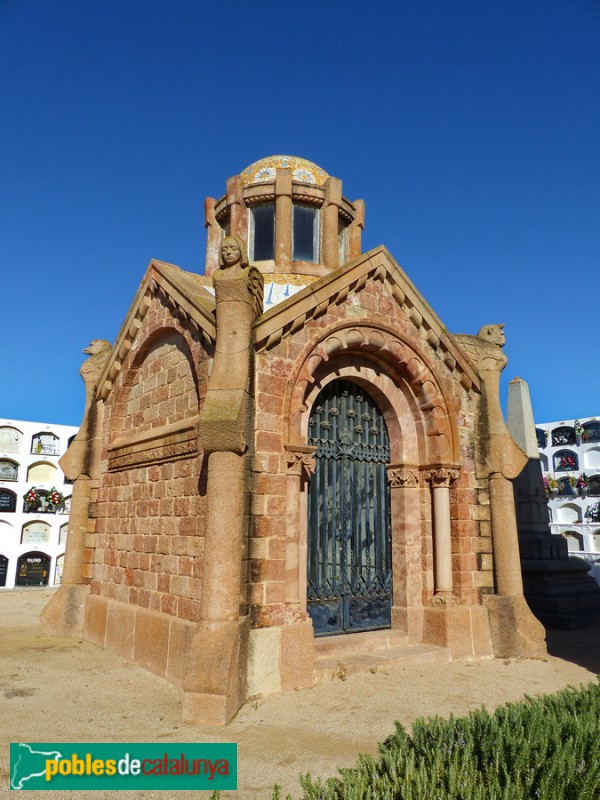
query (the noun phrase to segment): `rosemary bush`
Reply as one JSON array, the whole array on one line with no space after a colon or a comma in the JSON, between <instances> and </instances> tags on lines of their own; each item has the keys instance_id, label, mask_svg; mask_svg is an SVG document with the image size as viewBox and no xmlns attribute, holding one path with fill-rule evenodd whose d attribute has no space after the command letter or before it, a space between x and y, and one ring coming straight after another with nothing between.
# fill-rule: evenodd
<instances>
[{"instance_id":1,"label":"rosemary bush","mask_svg":"<svg viewBox=\"0 0 600 800\"><path fill-rule=\"evenodd\" d=\"M600 800L600 684L586 686L501 707L491 714L481 708L465 718L416 720L411 735L397 722L395 732L381 745L378 758L362 756L355 768L340 770L340 777L323 782L308 775L301 777L302 800ZM283 800L277 786L270 800Z\"/></svg>"}]
</instances>

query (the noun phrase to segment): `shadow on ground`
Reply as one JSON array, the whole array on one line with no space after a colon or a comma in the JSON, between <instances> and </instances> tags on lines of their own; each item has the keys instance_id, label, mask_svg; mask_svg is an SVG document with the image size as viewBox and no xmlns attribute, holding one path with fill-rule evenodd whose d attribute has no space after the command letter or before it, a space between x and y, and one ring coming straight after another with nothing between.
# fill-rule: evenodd
<instances>
[{"instance_id":1,"label":"shadow on ground","mask_svg":"<svg viewBox=\"0 0 600 800\"><path fill-rule=\"evenodd\" d=\"M547 641L548 653L553 656L576 664L600 676L600 625L596 624L591 626L572 630L564 630L547 628Z\"/></svg>"}]
</instances>

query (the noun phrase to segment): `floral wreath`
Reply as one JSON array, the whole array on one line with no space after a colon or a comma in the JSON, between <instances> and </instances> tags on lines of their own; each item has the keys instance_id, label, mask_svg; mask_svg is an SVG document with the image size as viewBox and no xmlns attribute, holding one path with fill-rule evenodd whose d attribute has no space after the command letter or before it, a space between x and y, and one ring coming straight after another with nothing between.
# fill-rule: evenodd
<instances>
[{"instance_id":1,"label":"floral wreath","mask_svg":"<svg viewBox=\"0 0 600 800\"><path fill-rule=\"evenodd\" d=\"M60 506L64 501L64 497L62 493L58 491L54 486L48 493L46 498L48 505L55 506Z\"/></svg>"},{"instance_id":2,"label":"floral wreath","mask_svg":"<svg viewBox=\"0 0 600 800\"><path fill-rule=\"evenodd\" d=\"M40 501L40 497L35 487L32 487L24 496L25 502L29 505L37 505Z\"/></svg>"}]
</instances>

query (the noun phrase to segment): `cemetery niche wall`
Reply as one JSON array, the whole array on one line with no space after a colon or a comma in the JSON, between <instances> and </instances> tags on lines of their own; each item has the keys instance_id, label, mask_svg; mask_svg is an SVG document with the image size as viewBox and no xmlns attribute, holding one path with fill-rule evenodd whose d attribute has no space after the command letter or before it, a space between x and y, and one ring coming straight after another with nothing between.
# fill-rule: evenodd
<instances>
[{"instance_id":1,"label":"cemetery niche wall","mask_svg":"<svg viewBox=\"0 0 600 800\"><path fill-rule=\"evenodd\" d=\"M74 484L62 585L42 615L47 631L82 637L133 660L182 687L184 720L227 723L249 696L308 687L327 673L337 646L349 642L355 655L374 656L391 642L445 648L451 658L538 656L545 652L544 631L523 600L512 482L528 460L509 435L500 410L499 375L505 365L503 325L484 325L477 335L451 335L383 245L363 254L364 202L345 199L340 181L309 161L287 156L265 158L228 180L224 197L204 203L208 242L204 276L152 260L113 347L93 342L81 373L87 387L83 427L60 465Z\"/></svg>"}]
</instances>

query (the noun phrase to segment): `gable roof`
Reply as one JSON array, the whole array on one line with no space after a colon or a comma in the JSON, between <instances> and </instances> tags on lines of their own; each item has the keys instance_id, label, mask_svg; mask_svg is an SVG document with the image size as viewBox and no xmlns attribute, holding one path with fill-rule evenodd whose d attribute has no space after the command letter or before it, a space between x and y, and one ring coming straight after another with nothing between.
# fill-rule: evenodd
<instances>
[{"instance_id":1,"label":"gable roof","mask_svg":"<svg viewBox=\"0 0 600 800\"><path fill-rule=\"evenodd\" d=\"M115 342L111 355L100 376L97 387L98 398L105 399L108 394L125 358L130 351L136 335L150 307L152 298L158 296L166 300L173 308L177 316L192 324L207 342L214 342L216 333L214 312L215 300L206 287L207 279L202 276L187 272L176 266L162 261L152 260L142 280Z\"/></svg>"},{"instance_id":2,"label":"gable roof","mask_svg":"<svg viewBox=\"0 0 600 800\"><path fill-rule=\"evenodd\" d=\"M307 320L319 317L331 306L343 303L350 293L358 292L371 281L380 281L417 328L422 330L428 343L437 352L452 372L456 372L459 379L467 378L477 389L481 383L475 367L413 284L384 246L379 246L309 285L263 314L255 324L255 340L258 351L268 349L301 328Z\"/></svg>"}]
</instances>

